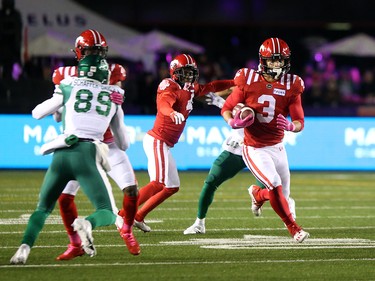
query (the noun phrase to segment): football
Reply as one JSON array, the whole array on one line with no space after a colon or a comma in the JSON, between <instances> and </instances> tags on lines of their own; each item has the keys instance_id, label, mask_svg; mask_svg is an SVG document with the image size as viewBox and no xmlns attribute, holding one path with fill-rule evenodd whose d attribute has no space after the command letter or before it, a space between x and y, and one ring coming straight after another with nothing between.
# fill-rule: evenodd
<instances>
[{"instance_id":1,"label":"football","mask_svg":"<svg viewBox=\"0 0 375 281\"><path fill-rule=\"evenodd\" d=\"M232 115L233 117L237 114L238 110L240 110L244 107L246 106L242 103L238 103L233 109L232 111Z\"/></svg>"},{"instance_id":2,"label":"football","mask_svg":"<svg viewBox=\"0 0 375 281\"><path fill-rule=\"evenodd\" d=\"M250 115L254 116L254 112L253 109L247 106L245 106L241 108L240 111L241 111L240 115L240 119L244 119Z\"/></svg>"}]
</instances>

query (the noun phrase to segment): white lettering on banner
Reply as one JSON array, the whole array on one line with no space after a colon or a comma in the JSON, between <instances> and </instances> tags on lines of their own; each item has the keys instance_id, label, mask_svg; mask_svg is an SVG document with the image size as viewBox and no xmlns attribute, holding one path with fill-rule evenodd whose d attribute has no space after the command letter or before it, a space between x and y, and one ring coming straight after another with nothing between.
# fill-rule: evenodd
<instances>
[{"instance_id":1,"label":"white lettering on banner","mask_svg":"<svg viewBox=\"0 0 375 281\"><path fill-rule=\"evenodd\" d=\"M222 150L221 146L217 147L208 147L198 146L196 149L196 153L197 157L201 158L210 157L218 157Z\"/></svg>"},{"instance_id":2,"label":"white lettering on banner","mask_svg":"<svg viewBox=\"0 0 375 281\"><path fill-rule=\"evenodd\" d=\"M40 26L49 27L85 27L87 24L87 19L82 15L57 14L52 15L50 14L41 14L29 13L26 15L27 25L30 27L42 27Z\"/></svg>"},{"instance_id":3,"label":"white lettering on banner","mask_svg":"<svg viewBox=\"0 0 375 281\"><path fill-rule=\"evenodd\" d=\"M375 158L375 149L358 148L357 147L354 151L354 154L356 158Z\"/></svg>"},{"instance_id":4,"label":"white lettering on banner","mask_svg":"<svg viewBox=\"0 0 375 281\"><path fill-rule=\"evenodd\" d=\"M202 126L197 128L190 126L189 125L186 129L186 142L189 144L193 144L195 140L198 140L199 144L212 144L216 143L221 145L224 140L230 133L230 131L228 127L219 127L215 126L208 128Z\"/></svg>"},{"instance_id":5,"label":"white lettering on banner","mask_svg":"<svg viewBox=\"0 0 375 281\"><path fill-rule=\"evenodd\" d=\"M355 143L360 146L367 146L374 145L375 143L375 128L371 128L367 131L363 128L356 128L358 129L350 128L346 128L345 131L345 145L350 146L354 144Z\"/></svg>"},{"instance_id":6,"label":"white lettering on banner","mask_svg":"<svg viewBox=\"0 0 375 281\"><path fill-rule=\"evenodd\" d=\"M28 125L24 125L24 134L23 139L25 143L29 143L30 139L35 139L37 143L44 143L50 141L54 139L59 135L62 130L62 127L60 127L60 132L53 126L48 126L44 134L42 131L42 126L38 125L33 128Z\"/></svg>"},{"instance_id":7,"label":"white lettering on banner","mask_svg":"<svg viewBox=\"0 0 375 281\"><path fill-rule=\"evenodd\" d=\"M24 135L23 139L25 143L29 143L30 137L32 138L36 138L36 140L39 144L41 142L42 138L42 130L41 126L37 126L34 128L29 127L31 126L25 125L24 128Z\"/></svg>"}]
</instances>

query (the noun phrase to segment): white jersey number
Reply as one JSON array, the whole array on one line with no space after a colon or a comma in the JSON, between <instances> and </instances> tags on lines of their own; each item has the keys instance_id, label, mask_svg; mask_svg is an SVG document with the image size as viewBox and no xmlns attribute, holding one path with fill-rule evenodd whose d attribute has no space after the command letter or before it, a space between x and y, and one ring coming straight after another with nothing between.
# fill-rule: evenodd
<instances>
[{"instance_id":1,"label":"white jersey number","mask_svg":"<svg viewBox=\"0 0 375 281\"><path fill-rule=\"evenodd\" d=\"M109 97L109 93L104 91L103 91L99 93L97 98L97 102L94 102L93 99L94 95L93 94L90 90L85 89L81 89L77 91L76 96L76 101L74 104L74 109L75 111L80 113L89 111L91 108L93 103L96 104L95 108L96 112L100 115L108 116L110 112L112 104L112 103Z\"/></svg>"},{"instance_id":2,"label":"white jersey number","mask_svg":"<svg viewBox=\"0 0 375 281\"><path fill-rule=\"evenodd\" d=\"M263 113L257 113L257 119L262 123L269 123L273 120L275 113L276 101L274 97L270 95L263 95L258 98L258 103L263 104L264 104L267 102L268 102L268 106L264 106L262 112Z\"/></svg>"}]
</instances>

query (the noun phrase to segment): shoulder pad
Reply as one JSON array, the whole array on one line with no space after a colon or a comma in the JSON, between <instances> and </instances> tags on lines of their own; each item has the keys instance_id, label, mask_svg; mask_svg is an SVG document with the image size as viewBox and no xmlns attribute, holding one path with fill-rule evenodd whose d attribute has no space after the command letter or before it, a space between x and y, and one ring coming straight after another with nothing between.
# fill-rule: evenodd
<instances>
[{"instance_id":1,"label":"shoulder pad","mask_svg":"<svg viewBox=\"0 0 375 281\"><path fill-rule=\"evenodd\" d=\"M173 80L174 79L168 78L166 78L162 80L158 87L158 90L161 91L169 90L170 91L180 90L181 88L178 83Z\"/></svg>"}]
</instances>

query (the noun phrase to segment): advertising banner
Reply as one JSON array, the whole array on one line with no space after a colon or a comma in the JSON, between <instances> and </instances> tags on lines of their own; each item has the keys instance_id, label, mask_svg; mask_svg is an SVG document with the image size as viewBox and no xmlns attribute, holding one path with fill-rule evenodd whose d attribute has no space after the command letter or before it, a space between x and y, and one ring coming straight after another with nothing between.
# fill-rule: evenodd
<instances>
[{"instance_id":1,"label":"advertising banner","mask_svg":"<svg viewBox=\"0 0 375 281\"><path fill-rule=\"evenodd\" d=\"M291 170L351 170L355 171L375 169L375 118L334 118L313 117L305 119L305 129L299 133L286 133L284 140L286 147ZM2 127L0 144L0 169L44 169L48 167L52 159L52 155L42 156L39 151L42 144L55 138L61 131L61 124L55 122L51 116L40 120L35 120L29 115L0 115L0 120ZM230 128L220 116L211 117L199 116L190 116L179 142L171 151L180 170L199 169L209 169L212 163L222 151L221 145L230 132ZM126 116L124 120L132 143L127 153L135 170L142 170L147 169L147 159L143 150L142 142L144 134L153 126L154 116Z\"/></svg>"}]
</instances>

